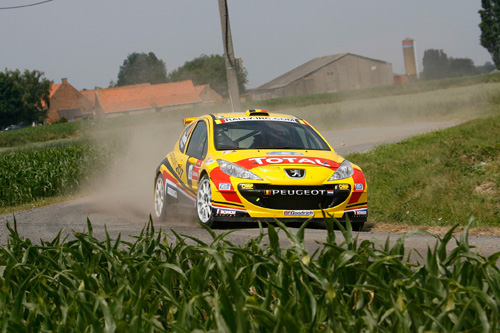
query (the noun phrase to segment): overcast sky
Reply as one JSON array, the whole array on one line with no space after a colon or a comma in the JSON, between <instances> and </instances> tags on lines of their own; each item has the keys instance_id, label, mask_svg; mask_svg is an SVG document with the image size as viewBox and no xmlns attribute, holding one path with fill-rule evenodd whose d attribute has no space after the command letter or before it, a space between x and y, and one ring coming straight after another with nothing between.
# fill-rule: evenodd
<instances>
[{"instance_id":1,"label":"overcast sky","mask_svg":"<svg viewBox=\"0 0 500 333\"><path fill-rule=\"evenodd\" d=\"M348 52L392 63L393 73L404 73L402 40L408 37L415 39L420 72L422 68L423 51L427 49L441 49L450 57L472 59L477 67L491 60L490 54L479 44L480 0L380 0L350 1L320 0L228 0L228 4L235 56L243 59L243 66L247 69L249 82L246 88L255 88L315 57ZM120 66L131 52L153 52L164 61L169 72L202 54L223 54L218 0L54 0L43 4L24 8L0 10L0 69L39 70L45 72L45 77L58 83L65 77L78 90L108 87L111 80L116 81ZM0 0L0 8L32 4L44 0Z\"/></svg>"}]
</instances>

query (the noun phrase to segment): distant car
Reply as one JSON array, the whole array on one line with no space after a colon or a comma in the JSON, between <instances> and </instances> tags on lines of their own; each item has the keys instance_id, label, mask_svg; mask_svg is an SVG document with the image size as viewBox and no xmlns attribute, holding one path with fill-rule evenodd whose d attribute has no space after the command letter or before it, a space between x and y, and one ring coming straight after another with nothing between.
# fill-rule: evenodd
<instances>
[{"instance_id":1,"label":"distant car","mask_svg":"<svg viewBox=\"0 0 500 333\"><path fill-rule=\"evenodd\" d=\"M24 128L24 126L20 125L11 125L7 127L2 131L8 131L20 129Z\"/></svg>"},{"instance_id":2,"label":"distant car","mask_svg":"<svg viewBox=\"0 0 500 333\"><path fill-rule=\"evenodd\" d=\"M171 152L167 154L156 170L154 180L154 200L156 217L164 221L168 216L191 212L196 214L200 222L210 226L219 221L263 221L302 222L308 219L323 220L324 215L330 215L342 222L348 217L355 230L361 230L368 217L367 200L367 185L362 169L338 155L320 134L305 120L289 115L270 113L264 110L249 110L244 113L230 113L205 115L198 118L184 118L185 128Z\"/></svg>"}]
</instances>

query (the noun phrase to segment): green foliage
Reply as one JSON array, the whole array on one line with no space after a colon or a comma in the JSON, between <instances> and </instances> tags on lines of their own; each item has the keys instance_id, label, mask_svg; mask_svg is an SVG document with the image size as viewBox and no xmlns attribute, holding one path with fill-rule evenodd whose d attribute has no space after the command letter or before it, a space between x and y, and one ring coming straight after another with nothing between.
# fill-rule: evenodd
<instances>
[{"instance_id":1,"label":"green foliage","mask_svg":"<svg viewBox=\"0 0 500 333\"><path fill-rule=\"evenodd\" d=\"M53 124L67 123L68 121L69 120L65 117L62 117L57 120L58 121L53 122Z\"/></svg>"},{"instance_id":2,"label":"green foliage","mask_svg":"<svg viewBox=\"0 0 500 333\"><path fill-rule=\"evenodd\" d=\"M78 136L87 131L92 124L88 121L81 121L79 122L71 122L33 127L29 127L13 131L1 132L0 135L0 147L14 147L39 142L45 142L47 141L61 139Z\"/></svg>"},{"instance_id":3,"label":"green foliage","mask_svg":"<svg viewBox=\"0 0 500 333\"><path fill-rule=\"evenodd\" d=\"M339 239L333 230L334 222L325 219L327 238L318 251L309 255L304 244L305 225L295 233L280 223L260 229L260 235L237 247L226 238L230 231L219 235L205 227L214 240L206 243L198 239L179 235L172 229L170 234L156 232L151 219L133 243L111 238L107 233L104 241L94 238L91 222L87 222L88 232L74 232L71 240L62 239L62 231L51 241L43 241L39 246L19 236L15 219L13 227L7 224L10 233L7 247L0 247L0 320L4 331L130 331L139 332L162 331L191 332L195 331L230 332L408 332L497 331L500 318L500 272L497 265L500 252L486 258L474 252L468 242L468 224L452 252L445 249L454 244L453 227L443 238L437 237L435 246L428 249L426 257L411 258L412 251L406 251L403 236L391 247L389 240L380 245L368 240L360 242L347 225ZM278 233L284 234L290 245L285 248L280 247Z\"/></svg>"},{"instance_id":4,"label":"green foliage","mask_svg":"<svg viewBox=\"0 0 500 333\"><path fill-rule=\"evenodd\" d=\"M137 53L135 52L128 55L128 56L124 61L119 71L116 86L123 86L144 83L158 84L167 82L167 73L165 64L163 60L157 58L153 52L149 52L149 54L143 53Z\"/></svg>"},{"instance_id":5,"label":"green foliage","mask_svg":"<svg viewBox=\"0 0 500 333\"><path fill-rule=\"evenodd\" d=\"M22 73L18 70L13 71L5 69L5 72L0 72L0 128L15 124L23 123L30 126L32 122L42 123L46 116L49 103L50 81L44 78L42 72L36 70L32 71L26 70Z\"/></svg>"},{"instance_id":6,"label":"green foliage","mask_svg":"<svg viewBox=\"0 0 500 333\"><path fill-rule=\"evenodd\" d=\"M497 69L500 69L500 0L481 0L482 8L479 12L481 19L479 26L481 30L480 44L488 50Z\"/></svg>"},{"instance_id":7,"label":"green foliage","mask_svg":"<svg viewBox=\"0 0 500 333\"><path fill-rule=\"evenodd\" d=\"M212 89L222 96L227 97L228 95L228 86L227 81L225 60L223 56L219 55L201 55L191 61L184 62L184 65L171 72L169 76L170 81L173 82L187 80L192 80L195 85L209 84ZM247 81L247 71L243 68L238 68L237 76L238 84L240 92L244 92Z\"/></svg>"},{"instance_id":8,"label":"green foliage","mask_svg":"<svg viewBox=\"0 0 500 333\"><path fill-rule=\"evenodd\" d=\"M475 226L500 226L500 181L500 115L488 118L476 120L445 130L422 135L395 144L380 146L364 154L351 154L347 158L362 167L369 185L370 220L379 221L419 225L452 225L456 221L472 214L476 217Z\"/></svg>"},{"instance_id":9,"label":"green foliage","mask_svg":"<svg viewBox=\"0 0 500 333\"><path fill-rule=\"evenodd\" d=\"M427 80L432 80L445 78L458 77L478 74L478 71L471 59L467 58L450 58L441 50L429 49L424 51L423 64L424 68L422 74L423 78Z\"/></svg>"},{"instance_id":10,"label":"green foliage","mask_svg":"<svg viewBox=\"0 0 500 333\"><path fill-rule=\"evenodd\" d=\"M94 173L102 170L111 157L114 149L109 145L93 145L89 143L81 143L72 145L34 150L16 150L0 154L0 185L0 207L15 205L31 202L38 199L74 193Z\"/></svg>"}]
</instances>

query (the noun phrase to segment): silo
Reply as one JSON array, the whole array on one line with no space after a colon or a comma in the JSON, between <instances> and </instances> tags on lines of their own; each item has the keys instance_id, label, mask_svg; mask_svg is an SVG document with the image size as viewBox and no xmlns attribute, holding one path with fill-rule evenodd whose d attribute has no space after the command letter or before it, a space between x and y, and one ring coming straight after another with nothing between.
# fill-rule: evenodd
<instances>
[{"instance_id":1,"label":"silo","mask_svg":"<svg viewBox=\"0 0 500 333\"><path fill-rule=\"evenodd\" d=\"M415 44L414 40L410 38L407 38L402 41L406 74L410 79L414 79L418 78L418 71L416 59L416 51Z\"/></svg>"}]
</instances>

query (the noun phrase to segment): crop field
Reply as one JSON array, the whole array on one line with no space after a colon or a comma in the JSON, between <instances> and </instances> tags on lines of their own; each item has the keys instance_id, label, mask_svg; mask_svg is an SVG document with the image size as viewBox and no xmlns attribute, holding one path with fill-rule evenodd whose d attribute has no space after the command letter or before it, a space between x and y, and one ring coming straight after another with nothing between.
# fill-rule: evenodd
<instances>
[{"instance_id":1,"label":"crop field","mask_svg":"<svg viewBox=\"0 0 500 333\"><path fill-rule=\"evenodd\" d=\"M411 252L405 255L404 237L393 246L376 244L367 240L360 243L353 235L349 224L342 230L345 241L337 241L331 220L326 219L328 237L321 249L311 254L306 251L303 242L306 223L295 234L280 223L260 228L260 236L248 240L244 246L236 246L224 239L228 232L218 236L205 226L214 239L210 244L180 235L173 230L168 233L156 232L151 220L133 243L121 242L120 238L99 240L93 237L92 226L88 220L88 233L73 233L73 240L61 239L61 234L37 246L28 239L19 238L14 220L7 246L0 248L0 325L3 331L109 331L167 331L186 332L201 331L254 332L384 332L388 331L407 332L500 331L500 271L496 265L500 252L487 258L475 253L468 243L468 225L454 250L447 254L446 247L452 239L453 228L443 238L437 238L435 247L429 250L423 264L410 264L409 256L419 254ZM290 245L284 249L279 244L278 233L285 233Z\"/></svg>"},{"instance_id":2,"label":"crop field","mask_svg":"<svg viewBox=\"0 0 500 333\"><path fill-rule=\"evenodd\" d=\"M0 155L0 184L2 184L0 194L0 207L4 207L31 202L39 199L73 193L77 191L80 187L91 175L103 170L111 158L114 145L109 143L96 145L89 142L32 150L13 150Z\"/></svg>"}]
</instances>

